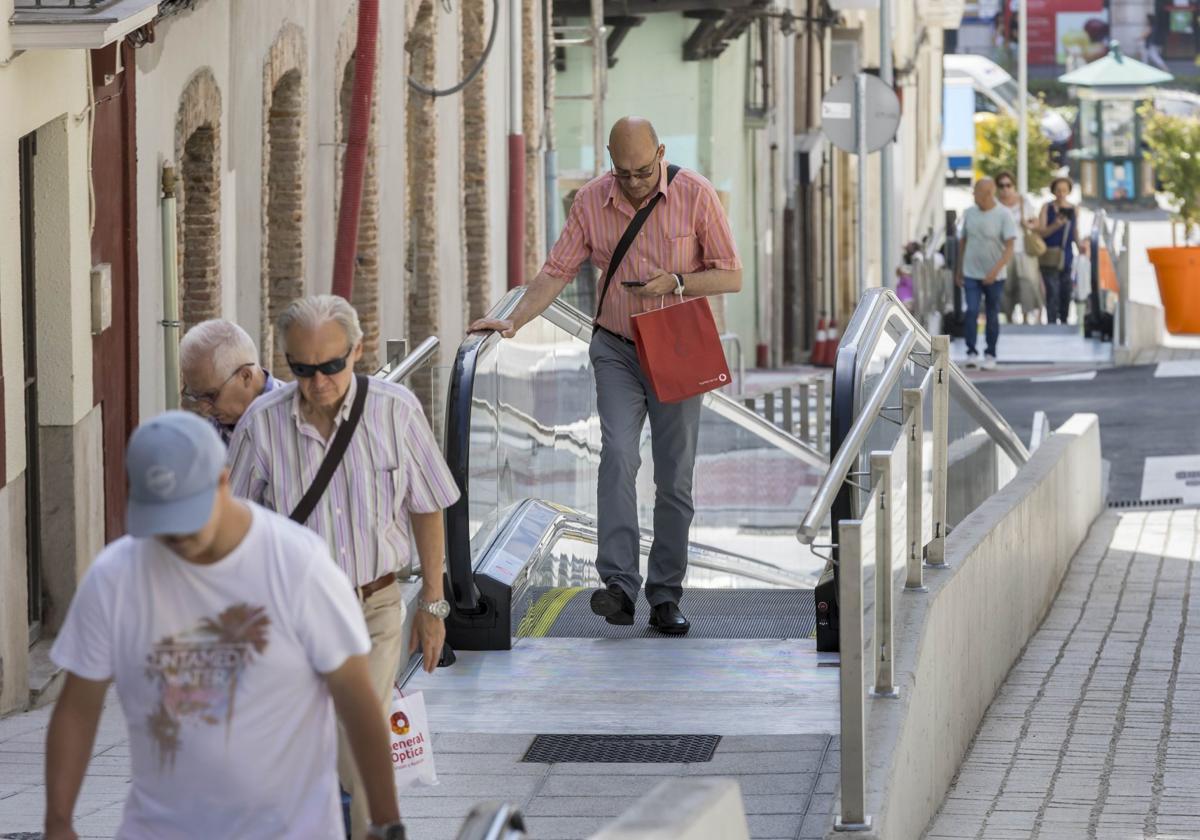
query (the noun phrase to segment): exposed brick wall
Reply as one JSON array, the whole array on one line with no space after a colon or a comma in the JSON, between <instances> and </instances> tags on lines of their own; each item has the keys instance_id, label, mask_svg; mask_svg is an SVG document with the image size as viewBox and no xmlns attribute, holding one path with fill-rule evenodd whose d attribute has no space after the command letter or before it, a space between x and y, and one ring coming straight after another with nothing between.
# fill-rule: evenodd
<instances>
[{"instance_id":1,"label":"exposed brick wall","mask_svg":"<svg viewBox=\"0 0 1200 840\"><path fill-rule=\"evenodd\" d=\"M465 296L467 303L464 322L483 317L491 305L491 275L488 179L490 175L488 148L488 104L486 87L487 66L464 90L462 96L462 179L464 195L463 224L466 253ZM462 30L462 71L464 76L477 61L483 50L491 27L491 0L463 0L461 12Z\"/></svg>"},{"instance_id":2,"label":"exposed brick wall","mask_svg":"<svg viewBox=\"0 0 1200 840\"><path fill-rule=\"evenodd\" d=\"M261 319L260 356L276 376L290 378L283 352L274 333L274 322L290 302L304 293L304 259L303 236L304 226L307 86L305 72L307 57L303 32L293 24L285 24L270 50L264 68L263 142Z\"/></svg>"},{"instance_id":3,"label":"exposed brick wall","mask_svg":"<svg viewBox=\"0 0 1200 840\"><path fill-rule=\"evenodd\" d=\"M200 321L221 316L220 227L220 133L221 95L211 71L205 67L193 76L182 93L176 120L176 150L180 191L177 216L177 233L180 283L179 296L183 332Z\"/></svg>"},{"instance_id":4,"label":"exposed brick wall","mask_svg":"<svg viewBox=\"0 0 1200 840\"><path fill-rule=\"evenodd\" d=\"M523 16L522 33L522 49L523 71L522 79L523 133L525 144L525 218L524 281L531 281L540 268L546 253L544 183L542 149L543 116L542 25L541 0L521 0Z\"/></svg>"},{"instance_id":5,"label":"exposed brick wall","mask_svg":"<svg viewBox=\"0 0 1200 840\"><path fill-rule=\"evenodd\" d=\"M425 338L439 332L440 301L437 251L437 209L438 135L434 100L407 87L406 132L408 234L406 260L406 282L408 313L408 338L414 346ZM422 0L405 43L410 57L409 75L424 85L431 86L435 83L435 46L440 13L432 0ZM410 382L428 412L433 405L434 387L427 367Z\"/></svg>"}]
</instances>

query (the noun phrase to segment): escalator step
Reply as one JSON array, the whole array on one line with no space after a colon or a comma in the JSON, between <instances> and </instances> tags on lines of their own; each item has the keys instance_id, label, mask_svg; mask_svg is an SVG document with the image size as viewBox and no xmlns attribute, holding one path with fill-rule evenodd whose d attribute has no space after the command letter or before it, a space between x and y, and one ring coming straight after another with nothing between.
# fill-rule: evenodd
<instances>
[{"instance_id":1,"label":"escalator step","mask_svg":"<svg viewBox=\"0 0 1200 840\"><path fill-rule=\"evenodd\" d=\"M809 639L815 633L815 605L812 589L691 589L684 592L679 607L692 624L687 638L733 639ZM634 625L612 626L590 611L590 587L548 588L531 588L513 611L513 634L519 637L620 638L662 637L647 625L651 609L643 593L639 593Z\"/></svg>"}]
</instances>

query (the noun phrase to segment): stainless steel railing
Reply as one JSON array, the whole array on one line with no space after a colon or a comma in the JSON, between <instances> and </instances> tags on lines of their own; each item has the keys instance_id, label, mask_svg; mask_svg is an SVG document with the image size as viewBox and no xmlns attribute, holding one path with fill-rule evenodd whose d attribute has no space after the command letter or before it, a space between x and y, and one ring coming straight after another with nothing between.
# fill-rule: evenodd
<instances>
[{"instance_id":1,"label":"stainless steel railing","mask_svg":"<svg viewBox=\"0 0 1200 840\"><path fill-rule=\"evenodd\" d=\"M949 464L949 417L952 384L957 390L957 401L995 445L1018 466L1028 460L1028 451L1005 420L949 359L949 336L931 336L889 290L875 289L864 296L839 349L836 383L852 388L853 421L838 441L829 467L796 534L803 543L813 543L847 485L866 497L833 524L838 581L841 718L841 810L836 826L843 831L867 830L872 822L865 809L867 698L888 699L900 696L894 680L892 604L895 562L905 563L904 592L925 593L924 568L945 566ZM866 651L864 569L873 555L875 568L874 627L870 652ZM877 422L883 418L900 426L895 442L886 450L863 452ZM886 336L891 348L868 393L861 389L867 361L874 358ZM900 388L906 372L915 361L925 372L917 387ZM929 510L925 506L924 460L927 443L932 457ZM932 400L931 435L925 436L924 400ZM867 655L873 659L872 684L868 691L864 666ZM902 510L904 539L896 539L892 529ZM886 404L899 389L899 405Z\"/></svg>"}]
</instances>

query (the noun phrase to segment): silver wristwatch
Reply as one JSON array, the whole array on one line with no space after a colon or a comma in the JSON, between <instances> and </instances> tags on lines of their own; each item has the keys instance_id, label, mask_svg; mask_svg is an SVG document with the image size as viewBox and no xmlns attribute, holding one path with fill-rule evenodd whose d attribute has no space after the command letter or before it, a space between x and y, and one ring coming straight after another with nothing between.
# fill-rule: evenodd
<instances>
[{"instance_id":1,"label":"silver wristwatch","mask_svg":"<svg viewBox=\"0 0 1200 840\"><path fill-rule=\"evenodd\" d=\"M378 840L406 840L406 832L404 827L401 822L397 822L381 825L373 824L368 827L367 838L374 838Z\"/></svg>"},{"instance_id":2,"label":"silver wristwatch","mask_svg":"<svg viewBox=\"0 0 1200 840\"><path fill-rule=\"evenodd\" d=\"M450 605L446 599L442 599L432 602L428 602L423 599L419 598L417 603L419 609L428 613L440 619L446 619L450 613Z\"/></svg>"}]
</instances>

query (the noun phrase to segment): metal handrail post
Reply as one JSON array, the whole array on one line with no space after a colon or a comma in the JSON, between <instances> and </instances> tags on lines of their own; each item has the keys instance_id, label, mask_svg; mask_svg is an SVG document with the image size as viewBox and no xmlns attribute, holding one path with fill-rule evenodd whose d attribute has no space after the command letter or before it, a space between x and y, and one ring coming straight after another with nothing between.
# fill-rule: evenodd
<instances>
[{"instance_id":1,"label":"metal handrail post","mask_svg":"<svg viewBox=\"0 0 1200 840\"><path fill-rule=\"evenodd\" d=\"M820 451L826 450L827 442L827 384L825 378L821 377L816 380L816 438L814 445Z\"/></svg>"},{"instance_id":2,"label":"metal handrail post","mask_svg":"<svg viewBox=\"0 0 1200 840\"><path fill-rule=\"evenodd\" d=\"M1123 224L1121 253L1118 262L1118 345L1122 347L1128 347L1128 330L1127 323L1129 302L1130 258L1130 235L1131 225L1127 222Z\"/></svg>"},{"instance_id":3,"label":"metal handrail post","mask_svg":"<svg viewBox=\"0 0 1200 840\"><path fill-rule=\"evenodd\" d=\"M907 461L907 540L906 577L905 590L911 592L925 592L929 590L923 585L922 545L923 527L923 391L919 388L910 388L903 391L903 402L905 429L908 438Z\"/></svg>"},{"instance_id":4,"label":"metal handrail post","mask_svg":"<svg viewBox=\"0 0 1200 840\"><path fill-rule=\"evenodd\" d=\"M933 384L932 497L933 508L931 512L933 531L931 541L926 549L927 565L941 569L946 566L945 553L948 465L948 430L950 390L949 336L942 335L932 337L934 375Z\"/></svg>"},{"instance_id":5,"label":"metal handrail post","mask_svg":"<svg viewBox=\"0 0 1200 840\"><path fill-rule=\"evenodd\" d=\"M841 716L840 723L840 775L841 797L840 814L835 822L835 831L865 831L871 828L871 818L865 814L866 771L865 766L865 703L862 556L862 522L858 520L844 520L839 523L839 552L840 654L839 683Z\"/></svg>"},{"instance_id":6,"label":"metal handrail post","mask_svg":"<svg viewBox=\"0 0 1200 840\"><path fill-rule=\"evenodd\" d=\"M764 396L764 415L767 421L772 424L776 423L775 402L775 391L768 391Z\"/></svg>"},{"instance_id":7,"label":"metal handrail post","mask_svg":"<svg viewBox=\"0 0 1200 840\"><path fill-rule=\"evenodd\" d=\"M874 636L875 682L871 697L894 699L900 695L894 684L892 599L893 587L893 557L894 553L892 512L893 508L891 451L875 451L870 454L870 476L875 499L875 632Z\"/></svg>"},{"instance_id":8,"label":"metal handrail post","mask_svg":"<svg viewBox=\"0 0 1200 840\"><path fill-rule=\"evenodd\" d=\"M789 386L781 388L782 412L783 429L789 434L794 434L795 424L793 398L793 389Z\"/></svg>"},{"instance_id":9,"label":"metal handrail post","mask_svg":"<svg viewBox=\"0 0 1200 840\"><path fill-rule=\"evenodd\" d=\"M800 432L799 437L806 443L812 443L810 414L811 406L811 388L808 380L800 383L799 387L800 401L799 409L800 421Z\"/></svg>"}]
</instances>

